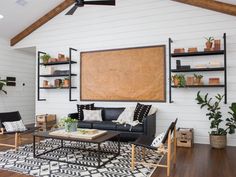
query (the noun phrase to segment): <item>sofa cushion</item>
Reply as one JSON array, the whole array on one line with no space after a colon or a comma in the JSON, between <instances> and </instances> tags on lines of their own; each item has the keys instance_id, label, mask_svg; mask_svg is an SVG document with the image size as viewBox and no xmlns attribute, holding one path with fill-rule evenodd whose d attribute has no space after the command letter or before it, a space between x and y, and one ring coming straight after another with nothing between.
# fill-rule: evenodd
<instances>
[{"instance_id":1,"label":"sofa cushion","mask_svg":"<svg viewBox=\"0 0 236 177\"><path fill-rule=\"evenodd\" d=\"M116 123L114 123L110 121L103 121L101 122L93 122L93 128L96 129L111 130L116 130Z\"/></svg>"},{"instance_id":2,"label":"sofa cushion","mask_svg":"<svg viewBox=\"0 0 236 177\"><path fill-rule=\"evenodd\" d=\"M117 131L126 131L130 132L128 131L133 132L143 132L144 131L143 124L139 124L135 126L130 127L132 126L125 124L127 125L121 124L117 124Z\"/></svg>"},{"instance_id":3,"label":"sofa cushion","mask_svg":"<svg viewBox=\"0 0 236 177\"><path fill-rule=\"evenodd\" d=\"M137 105L134 112L134 121L137 120L140 122L143 122L143 118L147 116L150 110L152 105L146 105L138 103L137 104Z\"/></svg>"},{"instance_id":4,"label":"sofa cushion","mask_svg":"<svg viewBox=\"0 0 236 177\"><path fill-rule=\"evenodd\" d=\"M78 128L92 128L92 122L90 121L78 121Z\"/></svg>"},{"instance_id":5,"label":"sofa cushion","mask_svg":"<svg viewBox=\"0 0 236 177\"><path fill-rule=\"evenodd\" d=\"M83 115L83 109L88 110L93 110L94 108L94 103L92 104L82 105L78 105L77 103L78 116L78 120L83 120L84 116Z\"/></svg>"},{"instance_id":6,"label":"sofa cushion","mask_svg":"<svg viewBox=\"0 0 236 177\"><path fill-rule=\"evenodd\" d=\"M126 108L107 108L99 107L95 107L95 109L102 109L102 117L104 121L108 121L117 120L119 116L124 110Z\"/></svg>"}]
</instances>

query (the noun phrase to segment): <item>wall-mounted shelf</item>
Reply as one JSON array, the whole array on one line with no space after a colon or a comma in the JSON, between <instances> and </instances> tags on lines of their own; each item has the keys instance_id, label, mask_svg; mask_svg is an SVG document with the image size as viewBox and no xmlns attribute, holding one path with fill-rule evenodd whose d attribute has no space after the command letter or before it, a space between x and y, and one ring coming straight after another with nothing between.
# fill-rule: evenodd
<instances>
[{"instance_id":1,"label":"wall-mounted shelf","mask_svg":"<svg viewBox=\"0 0 236 177\"><path fill-rule=\"evenodd\" d=\"M180 69L171 69L171 72L202 72L207 71L205 72L210 71L223 71L226 69L223 67L219 67L217 68L193 68L186 70L188 69L184 70L186 69L178 70Z\"/></svg>"},{"instance_id":2,"label":"wall-mounted shelf","mask_svg":"<svg viewBox=\"0 0 236 177\"><path fill-rule=\"evenodd\" d=\"M40 63L40 65L48 66L51 65L64 65L68 64L66 65L70 64L70 62L68 61L64 61L60 62L53 62L45 64L44 63ZM71 61L71 65L72 64L76 64L78 62L74 61Z\"/></svg>"},{"instance_id":3,"label":"wall-mounted shelf","mask_svg":"<svg viewBox=\"0 0 236 177\"><path fill-rule=\"evenodd\" d=\"M37 88L38 92L38 101L46 101L46 99L41 99L40 96L40 90L44 89L47 90L60 89L64 90L68 89L69 91L69 101L77 101L76 99L72 99L72 95L71 97L72 91L70 90L75 89L77 89L77 87L73 87L71 81L72 76L77 76L77 74L72 74L71 72L72 68L71 65L77 63L76 61L72 61L72 51L77 51L76 49L70 48L69 49L69 61L47 63L48 64L41 63L40 60L41 55L47 54L44 52L38 51L38 82ZM41 87L40 81L41 80L39 79L43 77L68 77L69 81L69 87ZM41 75L40 72L40 66L50 66L53 65L68 65L69 67L69 74L56 74L50 75L52 74Z\"/></svg>"},{"instance_id":4,"label":"wall-mounted shelf","mask_svg":"<svg viewBox=\"0 0 236 177\"><path fill-rule=\"evenodd\" d=\"M227 59L226 52L226 33L224 33L223 38L224 47L223 50L213 51L203 51L187 53L172 53L172 45L173 41L170 37L169 40L169 103L173 103L172 98L172 88L176 89L179 88L183 88L181 89L188 88L223 88L224 90L224 101L226 105L227 103L227 62L226 57ZM219 71L223 71L224 77L224 83L219 85L187 85L184 87L173 86L172 83L172 73L183 72L181 73L188 72L217 72ZM223 67L209 68L199 68L181 69L173 69L171 65L172 65L172 58L183 57L205 56L212 56L215 55L222 55L224 60L224 63Z\"/></svg>"},{"instance_id":5,"label":"wall-mounted shelf","mask_svg":"<svg viewBox=\"0 0 236 177\"><path fill-rule=\"evenodd\" d=\"M71 89L69 88L73 89L77 89L77 87L41 87L38 89L50 89L48 90L53 89L59 89L57 90L64 89Z\"/></svg>"},{"instance_id":6,"label":"wall-mounted shelf","mask_svg":"<svg viewBox=\"0 0 236 177\"><path fill-rule=\"evenodd\" d=\"M184 57L199 56L214 55L222 55L224 54L224 50L220 50L218 51L201 51L197 52L183 53L173 53L172 52L171 57Z\"/></svg>"},{"instance_id":7,"label":"wall-mounted shelf","mask_svg":"<svg viewBox=\"0 0 236 177\"><path fill-rule=\"evenodd\" d=\"M69 77L71 75L68 74L55 74L51 75L41 75L38 77ZM73 76L77 76L77 74L71 74L72 77Z\"/></svg>"}]
</instances>

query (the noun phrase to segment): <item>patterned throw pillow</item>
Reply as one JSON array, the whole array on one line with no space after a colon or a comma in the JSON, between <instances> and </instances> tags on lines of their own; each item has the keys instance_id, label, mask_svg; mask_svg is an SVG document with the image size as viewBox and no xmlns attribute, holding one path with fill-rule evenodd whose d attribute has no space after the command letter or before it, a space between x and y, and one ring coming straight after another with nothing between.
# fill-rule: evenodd
<instances>
[{"instance_id":1,"label":"patterned throw pillow","mask_svg":"<svg viewBox=\"0 0 236 177\"><path fill-rule=\"evenodd\" d=\"M81 105L77 105L78 115L78 120L83 120L84 117L83 112L84 108L86 110L94 110L94 102L93 104Z\"/></svg>"},{"instance_id":2,"label":"patterned throw pillow","mask_svg":"<svg viewBox=\"0 0 236 177\"><path fill-rule=\"evenodd\" d=\"M85 110L84 108L83 112L84 116L84 121L102 121L102 110Z\"/></svg>"},{"instance_id":3,"label":"patterned throw pillow","mask_svg":"<svg viewBox=\"0 0 236 177\"><path fill-rule=\"evenodd\" d=\"M155 147L159 147L160 146L165 135L164 131L163 133L159 134L153 141L151 145L151 146Z\"/></svg>"},{"instance_id":4,"label":"patterned throw pillow","mask_svg":"<svg viewBox=\"0 0 236 177\"><path fill-rule=\"evenodd\" d=\"M7 122L3 122L3 124L7 132L14 132L21 131L25 131L27 130L25 126L22 121L23 120L18 120L20 121Z\"/></svg>"},{"instance_id":5,"label":"patterned throw pillow","mask_svg":"<svg viewBox=\"0 0 236 177\"><path fill-rule=\"evenodd\" d=\"M146 105L138 103L137 104L137 105L134 112L134 121L137 120L140 122L143 122L143 118L144 118L148 115L149 111L150 110L152 105Z\"/></svg>"}]
</instances>

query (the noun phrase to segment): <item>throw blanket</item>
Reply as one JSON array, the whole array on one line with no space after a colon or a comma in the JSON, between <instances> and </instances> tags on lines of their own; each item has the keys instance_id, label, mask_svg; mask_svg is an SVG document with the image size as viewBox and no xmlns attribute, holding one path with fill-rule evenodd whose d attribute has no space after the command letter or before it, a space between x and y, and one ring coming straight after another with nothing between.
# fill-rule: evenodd
<instances>
[{"instance_id":1,"label":"throw blanket","mask_svg":"<svg viewBox=\"0 0 236 177\"><path fill-rule=\"evenodd\" d=\"M133 119L134 115L135 107L127 107L120 115L117 120L113 121L113 122L121 124L125 124L126 126L126 124L131 125L130 130L131 132L132 126L135 126L141 123L138 120L134 121Z\"/></svg>"}]
</instances>

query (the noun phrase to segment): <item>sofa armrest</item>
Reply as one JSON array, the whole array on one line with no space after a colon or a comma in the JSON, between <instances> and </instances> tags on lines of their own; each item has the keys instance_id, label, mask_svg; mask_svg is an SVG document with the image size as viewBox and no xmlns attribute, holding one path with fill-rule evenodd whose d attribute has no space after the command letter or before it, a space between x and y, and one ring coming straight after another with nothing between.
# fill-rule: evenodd
<instances>
[{"instance_id":1,"label":"sofa armrest","mask_svg":"<svg viewBox=\"0 0 236 177\"><path fill-rule=\"evenodd\" d=\"M69 112L68 117L70 117L74 119L78 119L78 113L70 113Z\"/></svg>"},{"instance_id":2,"label":"sofa armrest","mask_svg":"<svg viewBox=\"0 0 236 177\"><path fill-rule=\"evenodd\" d=\"M144 118L143 125L144 123L143 127L144 125L144 131L145 135L149 136L150 137L155 137L156 131L156 113L152 114Z\"/></svg>"}]
</instances>

